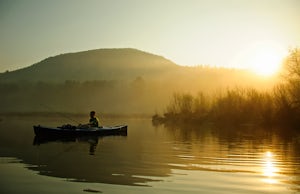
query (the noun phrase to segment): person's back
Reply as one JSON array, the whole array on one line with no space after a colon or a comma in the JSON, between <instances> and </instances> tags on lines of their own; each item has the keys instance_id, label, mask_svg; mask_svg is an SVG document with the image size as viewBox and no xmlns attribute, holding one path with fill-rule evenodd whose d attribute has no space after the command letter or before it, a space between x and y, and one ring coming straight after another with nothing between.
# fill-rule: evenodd
<instances>
[{"instance_id":1,"label":"person's back","mask_svg":"<svg viewBox=\"0 0 300 194\"><path fill-rule=\"evenodd\" d=\"M99 120L95 117L91 118L90 117L89 124L92 128L93 127L98 127L99 125Z\"/></svg>"},{"instance_id":2,"label":"person's back","mask_svg":"<svg viewBox=\"0 0 300 194\"><path fill-rule=\"evenodd\" d=\"M89 126L92 127L98 127L99 125L99 120L95 115L95 111L91 111L90 113Z\"/></svg>"}]
</instances>

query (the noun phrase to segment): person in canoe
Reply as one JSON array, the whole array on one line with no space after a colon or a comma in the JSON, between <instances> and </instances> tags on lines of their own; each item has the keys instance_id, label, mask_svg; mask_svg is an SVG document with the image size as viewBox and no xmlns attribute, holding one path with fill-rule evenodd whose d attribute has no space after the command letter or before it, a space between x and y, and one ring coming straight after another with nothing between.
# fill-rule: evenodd
<instances>
[{"instance_id":1,"label":"person in canoe","mask_svg":"<svg viewBox=\"0 0 300 194\"><path fill-rule=\"evenodd\" d=\"M90 117L89 122L88 124L79 124L79 126L77 127L82 128L86 128L95 127L99 127L99 120L96 116L96 112L95 111L91 111L90 113Z\"/></svg>"},{"instance_id":2,"label":"person in canoe","mask_svg":"<svg viewBox=\"0 0 300 194\"><path fill-rule=\"evenodd\" d=\"M91 127L98 127L99 125L99 120L96 116L96 115L95 111L91 111L90 114L89 124L87 124Z\"/></svg>"}]
</instances>

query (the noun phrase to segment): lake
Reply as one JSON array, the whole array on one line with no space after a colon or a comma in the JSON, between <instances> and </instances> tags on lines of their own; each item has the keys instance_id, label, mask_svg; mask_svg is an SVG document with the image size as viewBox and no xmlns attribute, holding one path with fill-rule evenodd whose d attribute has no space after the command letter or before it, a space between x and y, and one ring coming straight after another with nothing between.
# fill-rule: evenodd
<instances>
[{"instance_id":1,"label":"lake","mask_svg":"<svg viewBox=\"0 0 300 194\"><path fill-rule=\"evenodd\" d=\"M43 116L1 115L0 120L0 189L1 193L111 193L209 193L300 193L300 135L285 132L279 133L270 131L266 132L253 126L246 126L241 129L230 129L222 130L209 125L205 126L168 127L160 126L153 126L150 118L101 118L102 124L107 125L128 124L128 136L85 137L70 139L59 139L47 141L35 138L32 126L38 124L50 126L58 126L69 122L63 119L53 116ZM87 117L75 119L84 124Z\"/></svg>"}]
</instances>

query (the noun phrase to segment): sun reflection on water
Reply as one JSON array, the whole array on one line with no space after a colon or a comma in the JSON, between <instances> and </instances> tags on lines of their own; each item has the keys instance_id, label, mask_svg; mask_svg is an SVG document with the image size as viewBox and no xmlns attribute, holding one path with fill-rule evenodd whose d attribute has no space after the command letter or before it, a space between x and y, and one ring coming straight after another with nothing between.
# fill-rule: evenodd
<instances>
[{"instance_id":1,"label":"sun reflection on water","mask_svg":"<svg viewBox=\"0 0 300 194\"><path fill-rule=\"evenodd\" d=\"M276 178L278 170L278 169L275 164L276 164L276 162L274 158L273 153L269 151L268 151L264 154L263 161L263 174L265 178L264 177L263 181L270 184L274 184L278 183L278 180Z\"/></svg>"}]
</instances>

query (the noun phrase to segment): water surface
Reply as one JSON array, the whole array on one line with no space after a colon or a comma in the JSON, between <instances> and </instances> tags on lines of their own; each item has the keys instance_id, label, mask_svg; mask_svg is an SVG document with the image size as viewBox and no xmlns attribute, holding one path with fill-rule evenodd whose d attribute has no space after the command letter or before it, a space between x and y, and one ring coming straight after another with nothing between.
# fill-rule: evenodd
<instances>
[{"instance_id":1,"label":"water surface","mask_svg":"<svg viewBox=\"0 0 300 194\"><path fill-rule=\"evenodd\" d=\"M175 127L153 126L150 119L124 118L102 118L102 123L107 125L122 124L128 124L128 136L87 137L68 139L44 140L36 139L33 133L32 125L39 124L54 126L64 124L65 120L55 117L11 116L1 116L0 127L0 188L1 192L12 193L84 193L88 192L109 193L229 193L299 193L300 189L300 135L287 133L268 132L249 126L244 129L229 129L225 130L217 129L211 126ZM80 122L84 122L87 118L77 118Z\"/></svg>"}]
</instances>

